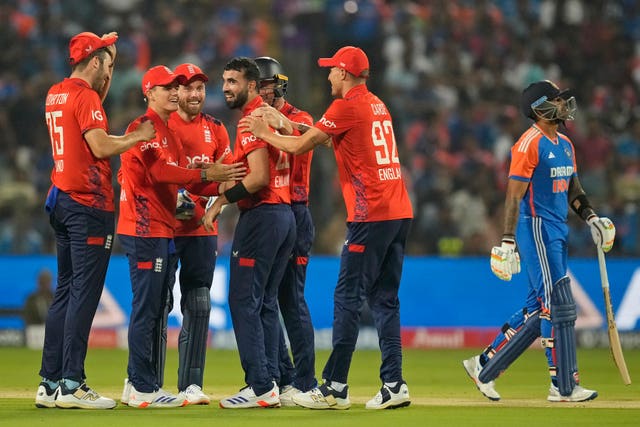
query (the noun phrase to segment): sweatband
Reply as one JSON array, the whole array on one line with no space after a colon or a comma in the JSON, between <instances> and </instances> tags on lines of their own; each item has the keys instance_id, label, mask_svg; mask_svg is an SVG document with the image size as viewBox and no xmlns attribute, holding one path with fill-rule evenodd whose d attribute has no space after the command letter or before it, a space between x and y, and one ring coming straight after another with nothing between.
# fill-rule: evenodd
<instances>
[{"instance_id":1,"label":"sweatband","mask_svg":"<svg viewBox=\"0 0 640 427\"><path fill-rule=\"evenodd\" d=\"M250 195L243 183L240 182L233 187L225 191L224 194L225 198L227 199L229 203L234 203Z\"/></svg>"},{"instance_id":2,"label":"sweatband","mask_svg":"<svg viewBox=\"0 0 640 427\"><path fill-rule=\"evenodd\" d=\"M592 214L593 209L589 202L585 194L580 194L570 202L571 207L582 219L586 221L588 217Z\"/></svg>"}]
</instances>

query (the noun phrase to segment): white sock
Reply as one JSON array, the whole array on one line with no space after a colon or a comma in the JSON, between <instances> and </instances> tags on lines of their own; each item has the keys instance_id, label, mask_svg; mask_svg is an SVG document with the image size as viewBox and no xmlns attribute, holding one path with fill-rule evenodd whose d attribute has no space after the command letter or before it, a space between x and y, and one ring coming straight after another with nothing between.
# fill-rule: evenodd
<instances>
[{"instance_id":1,"label":"white sock","mask_svg":"<svg viewBox=\"0 0 640 427\"><path fill-rule=\"evenodd\" d=\"M387 387L392 388L397 387L395 386L399 383L397 381L395 382L386 382L384 383Z\"/></svg>"},{"instance_id":2,"label":"white sock","mask_svg":"<svg viewBox=\"0 0 640 427\"><path fill-rule=\"evenodd\" d=\"M330 382L330 387L340 393L341 392L343 391L346 386L346 384L333 381Z\"/></svg>"}]
</instances>

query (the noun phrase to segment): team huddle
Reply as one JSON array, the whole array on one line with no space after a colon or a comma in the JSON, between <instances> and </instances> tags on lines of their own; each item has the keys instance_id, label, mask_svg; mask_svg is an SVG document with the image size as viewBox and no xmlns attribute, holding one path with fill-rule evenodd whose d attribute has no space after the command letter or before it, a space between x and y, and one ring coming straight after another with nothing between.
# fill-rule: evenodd
<instances>
[{"instance_id":1,"label":"team huddle","mask_svg":"<svg viewBox=\"0 0 640 427\"><path fill-rule=\"evenodd\" d=\"M102 104L110 89L115 61L117 33L98 36L85 31L70 39L71 76L52 86L46 98L46 115L54 162L51 187L45 204L56 239L58 263L57 289L47 319L36 407L112 409L117 402L88 387L84 367L90 328L102 292L115 233L128 259L132 294L128 334L129 358L120 402L134 408L174 407L211 403L203 387L211 305L210 292L217 255L217 218L227 204L235 203L240 213L234 232L230 258L229 307L245 384L236 394L219 400L221 409L297 406L315 409L349 409L348 374L359 331L360 308L365 297L379 335L381 388L364 406L371 410L404 407L411 403L407 382L403 376L398 293L406 242L414 214L404 181L390 114L384 103L366 88L370 61L361 49L347 45L317 64L328 69L333 101L318 121L285 100L288 78L278 61L269 57L231 59L222 71L222 91L227 106L242 113L232 145L225 124L202 111L209 77L196 64L184 63L172 70L163 65L152 67L142 77L141 90L147 104L146 113L132 120L123 136L110 135ZM500 399L493 382L537 337L543 337L551 376L550 401L581 401L596 398L597 392L579 386L573 325L577 314L566 274L567 211L569 206L590 225L595 243L607 252L612 246L616 231L609 219L597 217L579 183L571 140L556 131L560 122L572 119L576 101L547 80L528 87L523 94L523 113L536 122L513 147L502 246L492 249L491 270L504 281L521 270L515 235L529 277L530 291L526 303L503 328L494 342L480 355L464 361L463 366L480 391L491 400ZM319 145L333 148L347 213L347 227L335 292L332 349L318 383L316 379L313 324L304 296L306 272L315 232L308 204L312 151ZM183 321L178 340L177 394L164 389L168 313L172 310L176 273L179 277ZM116 176L121 187L117 223L110 157L117 155L122 162ZM571 175L549 179L549 170L571 170Z\"/></svg>"}]
</instances>

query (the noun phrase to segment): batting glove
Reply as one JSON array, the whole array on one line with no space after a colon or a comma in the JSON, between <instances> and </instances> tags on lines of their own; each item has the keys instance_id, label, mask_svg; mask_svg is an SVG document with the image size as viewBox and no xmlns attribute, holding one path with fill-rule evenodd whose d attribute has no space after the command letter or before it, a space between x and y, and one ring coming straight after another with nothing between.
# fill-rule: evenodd
<instances>
[{"instance_id":1,"label":"batting glove","mask_svg":"<svg viewBox=\"0 0 640 427\"><path fill-rule=\"evenodd\" d=\"M184 189L180 189L178 192L175 217L179 220L187 220L191 219L194 215L195 203L188 192Z\"/></svg>"},{"instance_id":2,"label":"batting glove","mask_svg":"<svg viewBox=\"0 0 640 427\"><path fill-rule=\"evenodd\" d=\"M514 250L516 249L515 240L508 238L503 238L502 242L500 247L496 246L492 248L490 262L492 271L500 280L510 281L513 274L516 274L520 272L520 259L519 254Z\"/></svg>"},{"instance_id":3,"label":"batting glove","mask_svg":"<svg viewBox=\"0 0 640 427\"><path fill-rule=\"evenodd\" d=\"M587 221L590 227L592 237L596 246L601 248L605 253L611 250L614 242L616 231L615 226L609 218L605 217L599 217L593 214Z\"/></svg>"}]
</instances>

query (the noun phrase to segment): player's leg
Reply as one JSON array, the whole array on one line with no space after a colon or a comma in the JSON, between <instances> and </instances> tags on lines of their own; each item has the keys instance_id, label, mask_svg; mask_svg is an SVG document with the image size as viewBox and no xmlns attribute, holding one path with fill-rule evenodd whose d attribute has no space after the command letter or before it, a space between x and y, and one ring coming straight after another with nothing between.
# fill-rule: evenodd
<instances>
[{"instance_id":1,"label":"player's leg","mask_svg":"<svg viewBox=\"0 0 640 427\"><path fill-rule=\"evenodd\" d=\"M406 241L409 231L411 220L384 221L371 224L370 234L376 241L369 240L365 251L366 261L366 272L376 278L365 290L368 302L378 334L382 360L379 374L383 384L379 392L366 405L366 409L381 409L402 407L410 404L409 391L402 374L402 348L401 344L399 302L398 296Z\"/></svg>"},{"instance_id":2,"label":"player's leg","mask_svg":"<svg viewBox=\"0 0 640 427\"><path fill-rule=\"evenodd\" d=\"M84 384L85 380L84 362L86 358L89 334L103 289L114 237L114 213L91 208L78 204L65 194L60 194L59 203L65 205L65 214L63 219L69 236L71 261L73 268L73 274L69 289L68 305L64 325L63 369L60 393L56 401L56 406L67 408L107 409L115 407L115 401L101 396Z\"/></svg>"},{"instance_id":3,"label":"player's leg","mask_svg":"<svg viewBox=\"0 0 640 427\"><path fill-rule=\"evenodd\" d=\"M166 360L168 321L169 314L172 310L174 301L172 292L175 281L175 273L177 266L178 258L175 249L175 243L172 238L169 242L169 250L167 258L168 267L161 293L160 300L164 302L161 307L160 315L157 319L153 334L155 338L153 343L152 354L152 362L155 367L155 371L157 376L156 381L157 386L161 388L164 386L164 375Z\"/></svg>"},{"instance_id":4,"label":"player's leg","mask_svg":"<svg viewBox=\"0 0 640 427\"><path fill-rule=\"evenodd\" d=\"M55 233L57 254L57 284L53 300L48 312L45 324L45 333L41 364L39 374L42 378L36 394L35 405L41 408L50 408L55 407L55 399L59 391L59 382L62 378L62 365L64 328L72 276L71 250L70 240L65 225L59 221L54 209L50 215L50 223Z\"/></svg>"},{"instance_id":5,"label":"player's leg","mask_svg":"<svg viewBox=\"0 0 640 427\"><path fill-rule=\"evenodd\" d=\"M268 367L265 345L265 333L261 314L266 284L271 267L258 256L262 250L269 250L273 244L272 240L277 237L271 232L270 218L262 212L267 207L260 206L241 213L235 231L232 244L229 274L229 308L241 364L245 374L245 382L250 386L237 394L221 400L220 407L228 408L260 406L258 400L262 394L269 392L274 383ZM279 400L273 399L273 405L280 404Z\"/></svg>"},{"instance_id":6,"label":"player's leg","mask_svg":"<svg viewBox=\"0 0 640 427\"><path fill-rule=\"evenodd\" d=\"M316 387L315 370L314 331L309 310L304 296L308 259L314 236L314 229L309 210L306 205L295 203L292 207L296 221L296 241L294 247L293 254L280 286L278 298L281 311L290 343L296 372L295 387L300 390L307 391Z\"/></svg>"},{"instance_id":7,"label":"player's leg","mask_svg":"<svg viewBox=\"0 0 640 427\"><path fill-rule=\"evenodd\" d=\"M265 288L264 297L261 313L261 317L265 334L265 349L270 373L279 385L281 381L280 375L281 337L283 333L279 315L278 300L278 294L285 272L288 267L296 237L295 220L289 205L276 205L269 208L270 225L274 228L274 235L267 239L272 241L270 250L265 242L259 250L259 259L264 261L270 268Z\"/></svg>"},{"instance_id":8,"label":"player's leg","mask_svg":"<svg viewBox=\"0 0 640 427\"><path fill-rule=\"evenodd\" d=\"M281 394L284 388L290 389L293 385L296 375L295 368L292 362L286 342L285 337L285 330L280 326L279 341L279 349L278 353L279 367L279 380L277 380L281 392Z\"/></svg>"},{"instance_id":9,"label":"player's leg","mask_svg":"<svg viewBox=\"0 0 640 427\"><path fill-rule=\"evenodd\" d=\"M182 237L176 238L176 246L180 255L180 264L181 309L183 316L183 320L178 343L179 357L178 380L178 389L185 392L189 386L194 385L202 390L207 347L208 347L209 317L211 309L210 292L215 267L217 236L196 236L194 237Z\"/></svg>"}]
</instances>

